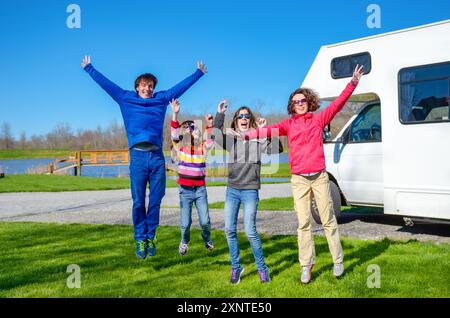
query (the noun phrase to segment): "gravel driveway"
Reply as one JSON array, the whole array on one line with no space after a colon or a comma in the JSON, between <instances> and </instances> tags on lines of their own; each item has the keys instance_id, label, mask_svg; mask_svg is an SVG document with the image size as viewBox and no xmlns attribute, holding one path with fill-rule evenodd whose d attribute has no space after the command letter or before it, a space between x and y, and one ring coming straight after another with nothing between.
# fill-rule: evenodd
<instances>
[{"instance_id":1,"label":"gravel driveway","mask_svg":"<svg viewBox=\"0 0 450 318\"><path fill-rule=\"evenodd\" d=\"M114 224L131 224L131 204L130 189L122 190L96 191L25 193L6 193L0 194L0 221L25 221L71 223ZM406 227L401 217L384 215L364 215L346 212L339 220L341 236L365 239L374 239L379 240L385 238L406 240L411 239L450 243L450 225L440 225L420 224L413 227ZM291 211L258 211L258 230L262 233L282 235L297 235L297 219L295 213ZM290 184L264 184L260 192L260 199L275 197L291 197ZM179 208L161 208L161 225L179 225ZM178 205L178 188L168 188L161 206L172 207ZM209 187L208 192L208 198L210 203L224 200L226 187ZM223 210L211 210L210 213L213 229L224 229ZM314 230L316 234L323 235L322 227L314 223ZM194 208L193 219L193 227L198 227L196 214ZM240 214L239 231L243 230L242 219Z\"/></svg>"}]
</instances>

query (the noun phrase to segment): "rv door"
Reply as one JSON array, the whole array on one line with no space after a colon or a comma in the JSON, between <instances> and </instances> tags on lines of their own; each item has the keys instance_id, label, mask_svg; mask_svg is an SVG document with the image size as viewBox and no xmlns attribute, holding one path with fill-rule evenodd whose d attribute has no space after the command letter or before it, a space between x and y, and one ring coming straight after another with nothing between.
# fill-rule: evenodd
<instances>
[{"instance_id":1,"label":"rv door","mask_svg":"<svg viewBox=\"0 0 450 318\"><path fill-rule=\"evenodd\" d=\"M383 179L381 121L381 107L379 102L375 103L366 105L359 113L345 131L339 141L335 144L334 161L336 164L340 181L340 186L347 200L350 204L375 205L383 205Z\"/></svg>"}]
</instances>

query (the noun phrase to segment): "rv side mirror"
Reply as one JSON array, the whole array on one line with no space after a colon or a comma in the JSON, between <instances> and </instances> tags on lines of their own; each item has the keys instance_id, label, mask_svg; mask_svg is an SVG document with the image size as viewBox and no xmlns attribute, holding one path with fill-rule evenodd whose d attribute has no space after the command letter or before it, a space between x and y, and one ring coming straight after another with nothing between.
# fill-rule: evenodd
<instances>
[{"instance_id":1,"label":"rv side mirror","mask_svg":"<svg viewBox=\"0 0 450 318\"><path fill-rule=\"evenodd\" d=\"M330 124L328 124L323 130L323 142L327 142L331 141L332 137L331 139L331 133Z\"/></svg>"}]
</instances>

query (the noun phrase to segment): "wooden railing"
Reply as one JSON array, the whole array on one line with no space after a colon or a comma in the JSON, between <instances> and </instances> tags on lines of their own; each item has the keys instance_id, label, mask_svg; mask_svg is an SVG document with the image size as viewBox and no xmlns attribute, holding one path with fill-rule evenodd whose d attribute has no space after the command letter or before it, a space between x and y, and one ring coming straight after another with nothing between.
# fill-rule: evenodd
<instances>
[{"instance_id":1,"label":"wooden railing","mask_svg":"<svg viewBox=\"0 0 450 318\"><path fill-rule=\"evenodd\" d=\"M82 166L110 166L129 165L129 150L84 150L82 151L76 151L73 156L64 159L60 159L48 165L48 174L58 173L73 168L75 176L80 176ZM67 164L63 166L62 164Z\"/></svg>"},{"instance_id":2,"label":"wooden railing","mask_svg":"<svg viewBox=\"0 0 450 318\"><path fill-rule=\"evenodd\" d=\"M84 150L82 151L76 151L73 155L68 158L63 159L59 159L48 165L48 170L47 174L52 174L74 169L74 176L81 176L81 170L82 166L116 166L129 165L129 150ZM166 171L170 171L175 172L175 170L166 164ZM66 164L63 167L62 164Z\"/></svg>"}]
</instances>

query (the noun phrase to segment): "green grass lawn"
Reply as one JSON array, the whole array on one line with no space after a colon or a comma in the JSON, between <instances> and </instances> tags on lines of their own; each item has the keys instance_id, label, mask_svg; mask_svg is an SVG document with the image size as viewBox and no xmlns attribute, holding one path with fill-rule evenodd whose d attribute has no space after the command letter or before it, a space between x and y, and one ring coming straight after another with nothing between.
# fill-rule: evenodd
<instances>
[{"instance_id":1,"label":"green grass lawn","mask_svg":"<svg viewBox=\"0 0 450 318\"><path fill-rule=\"evenodd\" d=\"M208 252L202 244L199 230L194 228L188 254L182 257L178 253L179 227L159 227L158 232L157 255L142 261L135 257L131 226L119 225L71 225L36 223L0 223L0 257L1 261L0 280L0 297L220 297L435 297L450 297L450 244L421 243L414 241L403 242L343 239L346 273L339 281L331 275L332 263L325 238L316 236L317 261L313 274L313 281L307 285L301 285L297 247L297 238L293 236L262 236L266 261L271 270L272 282L268 284L260 284L250 247L243 233L238 235L241 246L241 262L246 269L239 285L231 286L229 282L230 267L227 243L223 231L213 231L212 237L216 247L212 253ZM77 264L81 270L81 289L68 289L66 282L71 273L67 273L67 266ZM366 271L371 264L377 264L381 270L381 288L367 288L367 282L372 272Z\"/></svg>"},{"instance_id":2,"label":"green grass lawn","mask_svg":"<svg viewBox=\"0 0 450 318\"><path fill-rule=\"evenodd\" d=\"M27 149L23 150L17 149L9 149L7 150L0 150L0 160L5 159L25 159L48 158L66 158L74 154L76 151L64 149ZM290 167L288 163L281 163L277 165L262 165L261 177L268 178L290 178ZM218 168L207 167L206 172L208 177L226 177L228 174L227 165ZM172 176L177 175L175 171L169 170L166 175ZM222 149L212 152L213 155L219 155L223 153ZM164 151L164 155L170 155L170 151ZM0 165L1 167L1 160Z\"/></svg>"},{"instance_id":3,"label":"green grass lawn","mask_svg":"<svg viewBox=\"0 0 450 318\"><path fill-rule=\"evenodd\" d=\"M263 199L259 201L258 208L259 210L272 211L293 211L294 207L293 198L291 197L284 197L282 198L277 198ZM378 213L383 213L383 209L374 207L352 207L342 206L342 212L349 211L353 213L371 213L369 214ZM214 209L224 209L224 201L220 202L217 202L209 204L209 208Z\"/></svg>"},{"instance_id":4,"label":"green grass lawn","mask_svg":"<svg viewBox=\"0 0 450 318\"><path fill-rule=\"evenodd\" d=\"M76 152L75 150L63 149L23 149L25 150L19 149L6 149L8 150L2 149L4 150L0 150L0 159L25 159L48 158L65 158L72 155ZM164 151L164 155L170 155L170 151Z\"/></svg>"},{"instance_id":5,"label":"green grass lawn","mask_svg":"<svg viewBox=\"0 0 450 318\"><path fill-rule=\"evenodd\" d=\"M5 192L49 192L72 191L104 190L125 189L130 188L130 182L128 177L124 178L108 178L86 177L63 176L53 175L8 175L4 178L0 178L0 193ZM167 180L166 185L168 187L176 187L178 186L175 180ZM208 182L208 186L221 186L226 185L226 182Z\"/></svg>"},{"instance_id":6,"label":"green grass lawn","mask_svg":"<svg viewBox=\"0 0 450 318\"><path fill-rule=\"evenodd\" d=\"M81 177L58 175L20 174L22 175L7 175L3 178L0 178L0 193L5 192L49 192L72 191L102 190L125 189L130 188L130 182L128 177L118 178L113 178ZM207 181L207 186L226 186L227 183L222 181ZM175 180L166 180L166 187L176 187L178 186ZM281 182L262 182L266 184L279 183Z\"/></svg>"},{"instance_id":7,"label":"green grass lawn","mask_svg":"<svg viewBox=\"0 0 450 318\"><path fill-rule=\"evenodd\" d=\"M67 157L75 151L64 149L27 149L23 150L19 149L9 149L7 150L0 150L0 159L23 159L46 158L63 158Z\"/></svg>"},{"instance_id":8,"label":"green grass lawn","mask_svg":"<svg viewBox=\"0 0 450 318\"><path fill-rule=\"evenodd\" d=\"M267 165L263 165L262 167L261 174L262 177L271 177L276 178L274 177L285 178L290 178L291 176L289 163L281 163L276 167Z\"/></svg>"}]
</instances>

